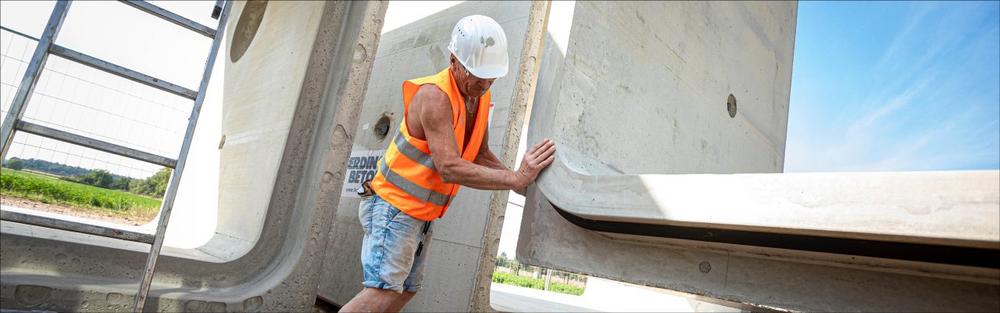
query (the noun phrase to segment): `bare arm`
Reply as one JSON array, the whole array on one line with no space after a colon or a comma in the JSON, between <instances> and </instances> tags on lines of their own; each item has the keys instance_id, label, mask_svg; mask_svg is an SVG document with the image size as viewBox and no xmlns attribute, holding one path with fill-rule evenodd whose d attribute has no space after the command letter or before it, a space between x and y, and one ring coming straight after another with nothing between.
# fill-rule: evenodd
<instances>
[{"instance_id":1,"label":"bare arm","mask_svg":"<svg viewBox=\"0 0 1000 313\"><path fill-rule=\"evenodd\" d=\"M488 138L489 138L488 130L484 134L483 141L478 154L473 163L481 165L494 169L509 170L492 152L489 148Z\"/></svg>"},{"instance_id":2,"label":"bare arm","mask_svg":"<svg viewBox=\"0 0 1000 313\"><path fill-rule=\"evenodd\" d=\"M440 175L445 182L456 183L474 188L495 190L520 188L524 179L517 176L515 172L504 169L495 169L469 162L461 158L453 131L452 110L449 100L443 92L425 86L419 89L413 100L413 107L419 110L419 118L431 152L433 162Z\"/></svg>"},{"instance_id":3,"label":"bare arm","mask_svg":"<svg viewBox=\"0 0 1000 313\"><path fill-rule=\"evenodd\" d=\"M489 154L495 162L487 161L492 166L486 166L467 161L461 158L453 131L451 105L445 94L436 88L428 86L420 88L414 97L412 106L419 111L419 119L428 142L434 164L442 178L446 182L459 184L477 189L498 190L508 189L522 190L534 180L540 170L552 162L554 155L554 145L550 140L546 140L533 147L531 157L532 163L527 166L522 161L522 168L517 171L512 171L503 166L496 157ZM530 158L526 153L525 162ZM499 167L495 169L492 165Z\"/></svg>"},{"instance_id":4,"label":"bare arm","mask_svg":"<svg viewBox=\"0 0 1000 313\"><path fill-rule=\"evenodd\" d=\"M476 159L475 158L474 163L495 169L509 170L492 152L489 148L488 141L489 136L487 132L484 136L482 145ZM513 189L511 190L521 195L525 195L526 191L526 186L518 189Z\"/></svg>"}]
</instances>

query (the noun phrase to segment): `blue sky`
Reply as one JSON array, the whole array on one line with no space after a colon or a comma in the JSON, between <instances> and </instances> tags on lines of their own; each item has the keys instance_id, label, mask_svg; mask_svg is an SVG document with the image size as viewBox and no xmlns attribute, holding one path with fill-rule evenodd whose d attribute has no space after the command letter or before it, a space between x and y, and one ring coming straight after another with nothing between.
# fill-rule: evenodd
<instances>
[{"instance_id":1,"label":"blue sky","mask_svg":"<svg viewBox=\"0 0 1000 313\"><path fill-rule=\"evenodd\" d=\"M890 171L1000 169L1000 19L1000 2L799 2L785 167L786 172L845 171Z\"/></svg>"}]
</instances>

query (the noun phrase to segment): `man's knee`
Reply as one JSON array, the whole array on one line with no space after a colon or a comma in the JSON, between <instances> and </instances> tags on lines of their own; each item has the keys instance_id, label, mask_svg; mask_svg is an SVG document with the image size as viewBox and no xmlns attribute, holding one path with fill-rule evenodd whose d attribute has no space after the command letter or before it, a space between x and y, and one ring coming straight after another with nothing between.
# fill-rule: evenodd
<instances>
[{"instance_id":1,"label":"man's knee","mask_svg":"<svg viewBox=\"0 0 1000 313\"><path fill-rule=\"evenodd\" d=\"M393 301L393 305L389 311L399 312L410 300L416 293L414 292L405 291L397 295L395 301Z\"/></svg>"},{"instance_id":2,"label":"man's knee","mask_svg":"<svg viewBox=\"0 0 1000 313\"><path fill-rule=\"evenodd\" d=\"M373 297L393 302L403 301L407 301L412 298L415 294L415 292L398 292L393 290L387 289L369 288L365 288L373 294Z\"/></svg>"},{"instance_id":3,"label":"man's knee","mask_svg":"<svg viewBox=\"0 0 1000 313\"><path fill-rule=\"evenodd\" d=\"M396 298L394 302L398 304L400 308L408 302L415 296L416 292L414 292L404 291L396 296Z\"/></svg>"},{"instance_id":4,"label":"man's knee","mask_svg":"<svg viewBox=\"0 0 1000 313\"><path fill-rule=\"evenodd\" d=\"M373 288L364 288L362 291L341 308L341 312L375 312L398 311L397 304L403 295L392 290Z\"/></svg>"}]
</instances>

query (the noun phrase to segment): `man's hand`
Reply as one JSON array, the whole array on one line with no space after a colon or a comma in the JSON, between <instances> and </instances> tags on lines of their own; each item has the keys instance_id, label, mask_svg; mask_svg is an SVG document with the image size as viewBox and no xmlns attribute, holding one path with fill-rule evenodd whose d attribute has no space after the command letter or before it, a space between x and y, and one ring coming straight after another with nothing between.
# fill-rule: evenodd
<instances>
[{"instance_id":1,"label":"man's hand","mask_svg":"<svg viewBox=\"0 0 1000 313\"><path fill-rule=\"evenodd\" d=\"M550 165L554 160L555 145L551 139L546 138L533 146L526 151L520 166L516 172L518 180L518 188L513 191L523 195L527 186L534 182L541 170Z\"/></svg>"}]
</instances>

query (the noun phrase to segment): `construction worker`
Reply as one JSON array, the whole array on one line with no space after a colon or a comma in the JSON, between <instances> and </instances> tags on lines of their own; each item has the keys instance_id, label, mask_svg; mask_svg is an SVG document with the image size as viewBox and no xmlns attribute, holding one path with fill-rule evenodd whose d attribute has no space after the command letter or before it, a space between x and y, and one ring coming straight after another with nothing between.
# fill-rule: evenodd
<instances>
[{"instance_id":1,"label":"construction worker","mask_svg":"<svg viewBox=\"0 0 1000 313\"><path fill-rule=\"evenodd\" d=\"M341 309L345 312L372 312L399 311L420 288L431 237L431 222L443 216L461 186L491 190L512 190L523 194L526 187L533 182L541 170L553 162L555 147L551 140L544 139L527 150L517 171L510 170L489 150L487 128L490 103L490 87L496 79L508 73L507 39L501 26L492 18L480 15L463 17L454 27L448 48L451 53L449 67L434 75L405 81L402 85L404 113L399 130L380 161L375 178L365 187L373 195L364 201L359 211L359 218L365 232L362 247L363 290Z\"/></svg>"}]
</instances>

